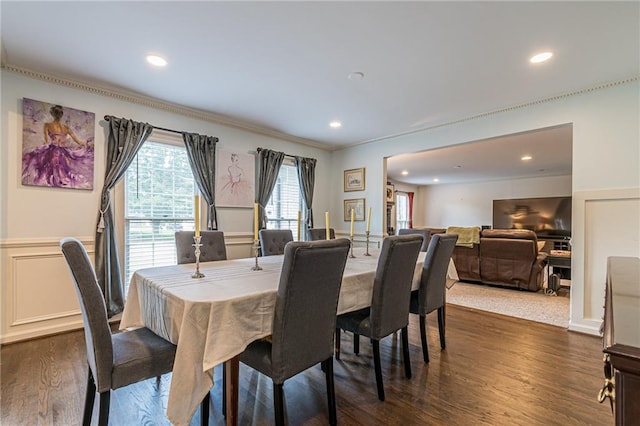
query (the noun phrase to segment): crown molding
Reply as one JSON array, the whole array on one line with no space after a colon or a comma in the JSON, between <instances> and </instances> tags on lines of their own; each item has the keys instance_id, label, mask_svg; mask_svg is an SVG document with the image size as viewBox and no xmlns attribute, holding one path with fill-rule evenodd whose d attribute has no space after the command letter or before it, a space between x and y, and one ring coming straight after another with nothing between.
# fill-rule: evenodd
<instances>
[{"instance_id":1,"label":"crown molding","mask_svg":"<svg viewBox=\"0 0 640 426\"><path fill-rule=\"evenodd\" d=\"M267 128L221 115L175 104L127 91L120 91L91 84L68 79L36 71L7 64L3 62L0 67L4 70L25 76L29 78L41 80L50 83L84 91L99 95L172 113L212 123L235 128L246 131L324 150L329 152L332 148L318 141L298 137Z\"/></svg>"},{"instance_id":2,"label":"crown molding","mask_svg":"<svg viewBox=\"0 0 640 426\"><path fill-rule=\"evenodd\" d=\"M555 101L584 94L632 83L640 80L640 76L634 76L625 79L604 83L591 87L577 90L541 99L531 101L482 113L421 128L389 135L367 140L344 146L338 149L344 149L399 137L428 131L457 124L464 122L483 118L503 113L530 107L536 105Z\"/></svg>"}]
</instances>

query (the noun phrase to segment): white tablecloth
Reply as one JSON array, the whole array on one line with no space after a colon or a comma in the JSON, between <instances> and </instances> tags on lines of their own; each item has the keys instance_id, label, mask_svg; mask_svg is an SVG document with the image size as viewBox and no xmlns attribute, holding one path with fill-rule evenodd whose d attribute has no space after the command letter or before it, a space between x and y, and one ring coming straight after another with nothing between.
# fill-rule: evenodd
<instances>
[{"instance_id":1,"label":"white tablecloth","mask_svg":"<svg viewBox=\"0 0 640 426\"><path fill-rule=\"evenodd\" d=\"M255 262L254 258L201 263L200 269L206 277L198 279L191 278L195 265L189 264L143 269L135 272L131 280L120 328L144 326L177 345L177 349L166 416L176 425L187 425L203 397L213 385L212 372L213 367L239 354L253 341L271 334L275 297L284 256L259 257L260 271L250 270ZM371 250L372 256L365 258L363 249L354 248L356 258L348 258L342 283L337 313L353 311L370 305L373 282L379 250ZM418 289L425 253L421 252L416 265L412 289Z\"/></svg>"}]
</instances>

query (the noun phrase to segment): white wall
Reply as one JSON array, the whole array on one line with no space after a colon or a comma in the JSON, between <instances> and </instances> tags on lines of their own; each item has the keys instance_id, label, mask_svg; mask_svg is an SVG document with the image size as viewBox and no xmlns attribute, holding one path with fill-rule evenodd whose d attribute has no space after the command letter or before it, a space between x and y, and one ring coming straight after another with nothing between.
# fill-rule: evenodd
<instances>
[{"instance_id":1,"label":"white wall","mask_svg":"<svg viewBox=\"0 0 640 426\"><path fill-rule=\"evenodd\" d=\"M584 308L602 305L604 281L597 272L601 265L606 265L606 253L585 257L588 248L600 244L602 236L597 230L606 225L600 221L584 220L580 225L576 225L576 216L585 216L587 202L580 202L581 197L589 200L595 190L600 198L640 200L640 89L637 77L626 83L606 85L577 93L510 109L505 111L384 140L360 145L332 153L332 186L341 187L342 170L358 167L366 167L368 184L364 195L367 199L367 205L372 206L376 220L372 221L372 233L381 233L384 196L383 187L386 172L384 158L396 155L480 140L497 136L570 123L573 127L573 159L572 188L574 221L573 226L572 288L570 329L597 334L601 319L601 309ZM629 229L625 237L630 241L616 250L616 255L640 256L640 230L638 217L630 217L611 207L608 211L608 221ZM332 199L332 210L340 201L340 196ZM603 241L602 245L608 248L612 245Z\"/></svg>"},{"instance_id":2,"label":"white wall","mask_svg":"<svg viewBox=\"0 0 640 426\"><path fill-rule=\"evenodd\" d=\"M562 176L514 179L497 181L457 184L433 185L421 186L419 190L421 207L421 217L416 216L415 221L426 227L445 228L449 226L479 226L492 224L493 199L504 199L565 196L571 196L571 176Z\"/></svg>"},{"instance_id":3,"label":"white wall","mask_svg":"<svg viewBox=\"0 0 640 426\"><path fill-rule=\"evenodd\" d=\"M103 118L107 114L146 122L161 127L215 136L220 139L218 146L253 152L259 147L271 148L289 154L317 158L317 162L314 208L317 217L329 209L331 192L328 180L330 154L323 150L206 121L101 94L23 76L2 69L0 169L0 342L6 342L81 327L81 320L73 288L58 246L60 237L71 236L81 239L92 255L100 193L104 182L106 129ZM92 191L21 186L22 97L94 112L96 117L94 187ZM252 209L224 209L218 211L219 224L231 246L228 251L231 255L248 252L252 237Z\"/></svg>"}]
</instances>

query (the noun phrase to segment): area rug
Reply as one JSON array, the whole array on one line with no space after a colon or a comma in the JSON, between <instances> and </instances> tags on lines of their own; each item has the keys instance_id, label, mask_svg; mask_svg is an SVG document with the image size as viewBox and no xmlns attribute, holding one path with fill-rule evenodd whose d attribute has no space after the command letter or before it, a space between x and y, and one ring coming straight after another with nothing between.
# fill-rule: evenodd
<instances>
[{"instance_id":1,"label":"area rug","mask_svg":"<svg viewBox=\"0 0 640 426\"><path fill-rule=\"evenodd\" d=\"M531 292L508 289L479 284L472 284L461 282L457 282L447 290L447 303L463 306L476 309L549 324L565 328L569 326L569 292L565 290L560 291L558 296L549 296L541 292Z\"/></svg>"}]
</instances>

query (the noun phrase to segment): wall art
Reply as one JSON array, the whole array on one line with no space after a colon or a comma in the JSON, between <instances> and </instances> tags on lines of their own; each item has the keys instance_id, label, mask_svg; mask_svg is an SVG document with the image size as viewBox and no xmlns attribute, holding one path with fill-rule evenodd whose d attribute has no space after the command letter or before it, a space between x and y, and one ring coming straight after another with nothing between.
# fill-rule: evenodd
<instances>
[{"instance_id":1,"label":"wall art","mask_svg":"<svg viewBox=\"0 0 640 426\"><path fill-rule=\"evenodd\" d=\"M245 207L252 208L255 201L255 156L248 154L226 149L218 149L216 153L216 187L215 191L216 195L215 199L217 207Z\"/></svg>"},{"instance_id":2,"label":"wall art","mask_svg":"<svg viewBox=\"0 0 640 426\"><path fill-rule=\"evenodd\" d=\"M344 192L355 191L361 191L365 189L365 168L357 168L357 169L344 170Z\"/></svg>"}]
</instances>

